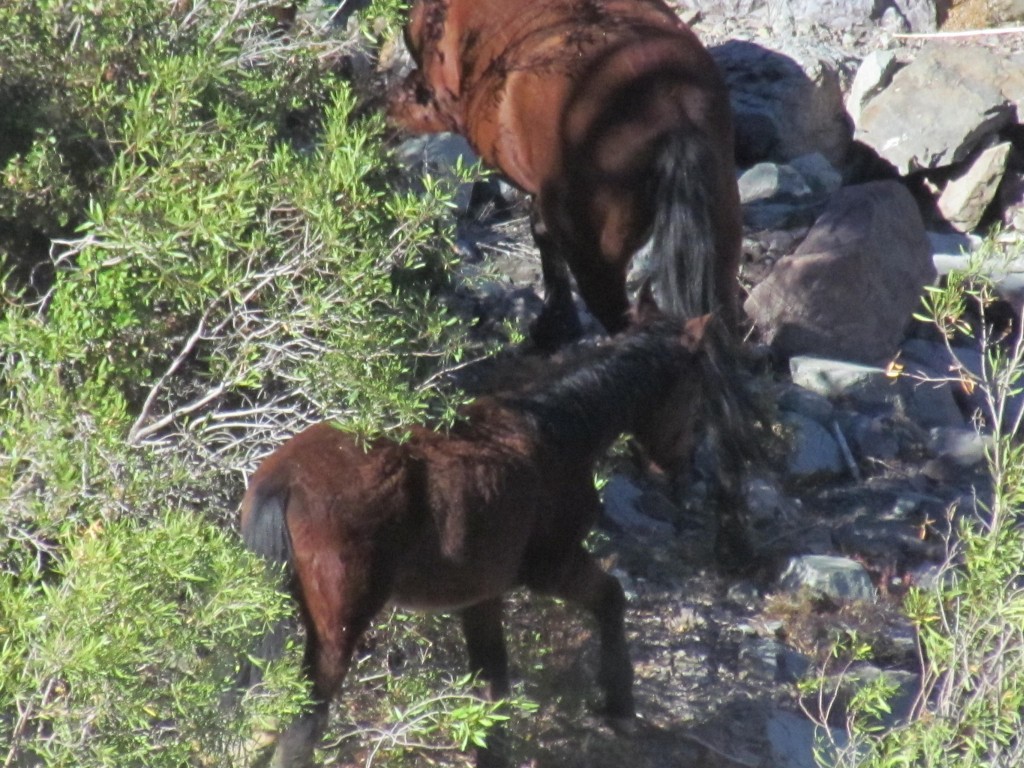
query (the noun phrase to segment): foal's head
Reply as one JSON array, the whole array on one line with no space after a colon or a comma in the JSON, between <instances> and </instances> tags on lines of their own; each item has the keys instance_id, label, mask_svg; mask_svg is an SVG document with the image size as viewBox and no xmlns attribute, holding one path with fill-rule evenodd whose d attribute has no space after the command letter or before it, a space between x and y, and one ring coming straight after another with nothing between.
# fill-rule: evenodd
<instances>
[{"instance_id":1,"label":"foal's head","mask_svg":"<svg viewBox=\"0 0 1024 768\"><path fill-rule=\"evenodd\" d=\"M634 311L634 325L642 332L647 329L662 336L682 358L680 373L669 382L666 396L650 403L634 429L634 436L649 460L663 470L672 473L690 460L696 445L700 420L705 411L708 394L707 377L714 365L713 356L709 349L716 331L714 325L717 321L709 314L684 321L670 317L661 312L654 302L647 285L641 291L637 307Z\"/></svg>"}]
</instances>

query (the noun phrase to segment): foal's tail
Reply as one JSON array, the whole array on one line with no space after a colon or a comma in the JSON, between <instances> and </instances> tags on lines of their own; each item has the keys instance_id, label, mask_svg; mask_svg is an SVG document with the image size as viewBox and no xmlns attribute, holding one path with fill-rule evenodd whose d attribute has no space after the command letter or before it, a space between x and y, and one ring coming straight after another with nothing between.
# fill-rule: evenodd
<instances>
[{"instance_id":1,"label":"foal's tail","mask_svg":"<svg viewBox=\"0 0 1024 768\"><path fill-rule=\"evenodd\" d=\"M282 589L287 588L294 577L292 546L285 515L288 498L287 491L262 493L258 486L251 486L242 502L242 513L241 534L245 547L281 570ZM291 622L282 619L269 627L254 646L252 656L264 663L280 658L291 630ZM262 668L246 659L238 682L247 689L262 681Z\"/></svg>"},{"instance_id":2,"label":"foal's tail","mask_svg":"<svg viewBox=\"0 0 1024 768\"><path fill-rule=\"evenodd\" d=\"M705 477L719 516L715 549L721 564L732 571L752 570L762 563L747 526L747 509L744 490L746 478L752 469L767 466L766 444L771 438L767 406L755 392L751 375L746 368L730 328L716 316L708 327L702 354L696 357L694 369L700 380L702 397L698 429L708 440L714 455L712 475Z\"/></svg>"},{"instance_id":3,"label":"foal's tail","mask_svg":"<svg viewBox=\"0 0 1024 768\"><path fill-rule=\"evenodd\" d=\"M653 173L655 209L651 240L651 276L659 306L673 315L690 318L710 313L721 313L716 289L717 245L712 210L721 201L715 152L707 135L695 128L687 128L666 134L657 153Z\"/></svg>"}]
</instances>

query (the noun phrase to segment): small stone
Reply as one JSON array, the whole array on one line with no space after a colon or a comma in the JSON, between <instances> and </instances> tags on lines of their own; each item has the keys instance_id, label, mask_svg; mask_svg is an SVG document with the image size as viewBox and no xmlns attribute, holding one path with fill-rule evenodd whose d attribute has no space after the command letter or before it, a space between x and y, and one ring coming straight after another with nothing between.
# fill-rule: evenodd
<instances>
[{"instance_id":1,"label":"small stone","mask_svg":"<svg viewBox=\"0 0 1024 768\"><path fill-rule=\"evenodd\" d=\"M792 440L790 453L787 460L787 474L792 478L798 480L807 480L813 478L833 477L844 474L846 470L839 447L834 438L824 427L814 420L796 413L785 413L782 418L782 422L789 430Z\"/></svg>"},{"instance_id":2,"label":"small stone","mask_svg":"<svg viewBox=\"0 0 1024 768\"><path fill-rule=\"evenodd\" d=\"M936 455L951 461L958 466L967 467L975 466L985 461L987 452L992 446L993 441L991 435L981 435L975 430L967 428L947 428L940 427L929 430L928 448Z\"/></svg>"},{"instance_id":3,"label":"small stone","mask_svg":"<svg viewBox=\"0 0 1024 768\"><path fill-rule=\"evenodd\" d=\"M964 172L949 181L938 199L938 209L943 216L953 227L962 232L967 232L976 229L985 212L994 199L1006 169L1011 147L1010 142L1004 142L982 151Z\"/></svg>"},{"instance_id":4,"label":"small stone","mask_svg":"<svg viewBox=\"0 0 1024 768\"><path fill-rule=\"evenodd\" d=\"M784 589L795 592L805 589L841 600L862 600L873 601L876 596L875 589L867 572L861 564L847 558L825 555L805 555L792 558L789 562L779 581L780 586Z\"/></svg>"}]
</instances>

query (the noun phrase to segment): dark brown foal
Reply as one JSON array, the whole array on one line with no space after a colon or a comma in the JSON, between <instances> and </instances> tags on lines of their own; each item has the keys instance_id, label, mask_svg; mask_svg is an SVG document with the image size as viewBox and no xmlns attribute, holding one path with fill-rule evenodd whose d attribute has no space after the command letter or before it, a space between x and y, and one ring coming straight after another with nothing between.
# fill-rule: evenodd
<instances>
[{"instance_id":1,"label":"dark brown foal","mask_svg":"<svg viewBox=\"0 0 1024 768\"><path fill-rule=\"evenodd\" d=\"M328 704L345 677L356 642L388 601L413 610L460 612L471 669L478 671L492 700L509 692L508 661L501 620L503 594L519 585L567 600L590 611L599 629L601 685L607 716L625 721L633 717L632 671L624 631L625 597L616 579L602 571L582 543L601 513L600 499L593 483L593 464L619 434L631 432L656 461L671 467L692 447L692 431L712 364L702 348L707 318L681 322L646 313L648 317L616 339L552 362L544 379L513 391L480 398L463 409L457 422L445 433L415 428L406 443L380 439L365 447L327 422L306 429L271 454L253 476L240 508L243 539L252 550L285 565L307 634L306 667L314 685L315 710L294 723L279 740L274 760L277 765L306 766L324 725Z\"/></svg>"}]
</instances>

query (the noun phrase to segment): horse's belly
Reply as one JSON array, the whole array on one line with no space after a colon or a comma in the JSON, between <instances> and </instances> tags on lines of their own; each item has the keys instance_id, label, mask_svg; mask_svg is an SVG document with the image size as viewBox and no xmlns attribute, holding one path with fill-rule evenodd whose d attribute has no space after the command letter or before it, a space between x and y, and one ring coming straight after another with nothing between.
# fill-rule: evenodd
<instances>
[{"instance_id":1,"label":"horse's belly","mask_svg":"<svg viewBox=\"0 0 1024 768\"><path fill-rule=\"evenodd\" d=\"M444 612L457 610L503 594L514 586L514 573L506 571L485 573L478 570L472 572L457 568L440 568L427 573L399 575L392 590L391 603L403 609L420 612Z\"/></svg>"}]
</instances>

